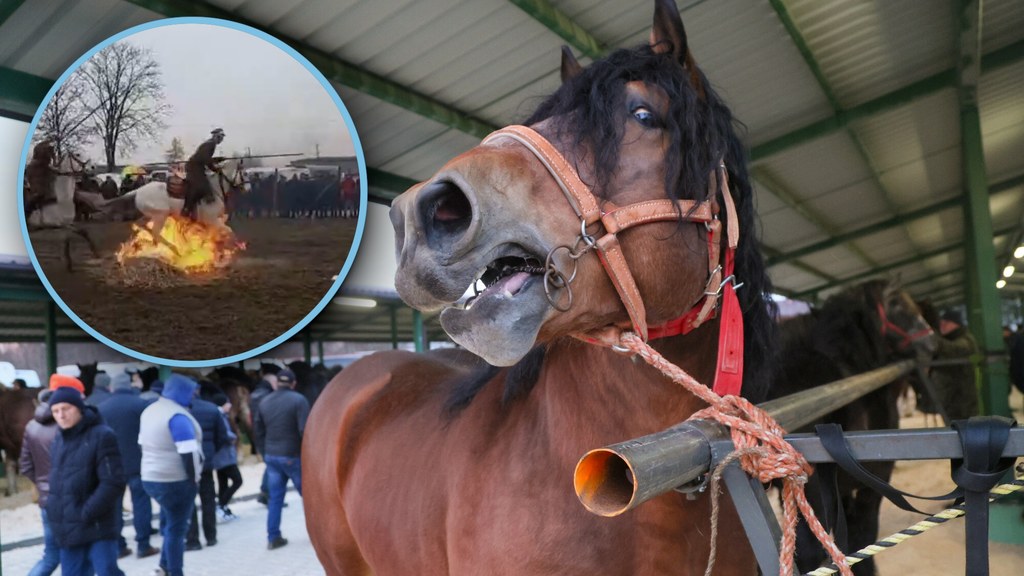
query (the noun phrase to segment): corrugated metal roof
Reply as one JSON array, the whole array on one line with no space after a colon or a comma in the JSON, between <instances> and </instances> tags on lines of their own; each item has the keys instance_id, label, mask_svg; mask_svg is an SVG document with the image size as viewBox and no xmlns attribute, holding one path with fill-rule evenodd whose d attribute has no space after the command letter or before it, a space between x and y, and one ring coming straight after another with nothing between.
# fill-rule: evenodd
<instances>
[{"instance_id":1,"label":"corrugated metal roof","mask_svg":"<svg viewBox=\"0 0 1024 576\"><path fill-rule=\"evenodd\" d=\"M759 212L764 243L770 254L784 254L813 244L817 252L772 266L775 283L792 292L804 292L862 275L874 263L883 268L906 259L907 265L895 268L914 278L937 276L962 262L963 217L960 208L951 208L869 234L861 230L962 195L958 99L951 79L958 49L954 9L947 1L892 0L887 2L782 0L793 30L767 0L679 0L695 60L747 128L750 145L789 142L773 154L760 154L756 167ZM456 116L468 115L496 126L521 120L558 83L559 47L567 40L507 0L214 0L211 5L339 60L340 64L391 82L405 97L430 99ZM115 0L35 0L22 4L0 27L0 66L46 79L56 78L80 53L118 31L162 16L140 5L164 6L158 2ZM982 52L998 51L999 61L984 68L978 94L990 185L1024 176L1024 4L1018 0L985 0ZM364 87L334 84L353 117L369 167L406 179L425 179L451 158L475 144L479 137L402 107L400 101ZM606 48L637 44L647 39L651 9L648 0L551 0L551 4ZM1023 182L992 197L994 229L1014 229L997 242L1000 269L1009 243L1020 240ZM878 111L862 116L857 107L878 98ZM948 253L912 261L945 245L961 246ZM934 283L915 283L915 294L927 294ZM832 246L829 239L841 233L855 238ZM370 189L383 194L387 186L370 179ZM837 112L853 110L852 122ZM898 100L890 95L910 89ZM836 111L826 92L835 95ZM10 95L0 88L0 102Z\"/></svg>"}]
</instances>

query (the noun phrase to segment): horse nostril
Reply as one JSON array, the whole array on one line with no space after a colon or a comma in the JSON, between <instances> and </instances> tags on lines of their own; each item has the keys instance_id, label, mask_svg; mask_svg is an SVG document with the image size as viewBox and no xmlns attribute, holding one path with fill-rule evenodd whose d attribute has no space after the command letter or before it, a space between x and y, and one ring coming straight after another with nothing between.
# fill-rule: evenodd
<instances>
[{"instance_id":1,"label":"horse nostril","mask_svg":"<svg viewBox=\"0 0 1024 576\"><path fill-rule=\"evenodd\" d=\"M446 243L461 236L468 228L472 220L473 213L471 204L465 193L454 183L447 181L438 181L427 186L421 191L417 206L420 219L426 229L428 241Z\"/></svg>"}]
</instances>

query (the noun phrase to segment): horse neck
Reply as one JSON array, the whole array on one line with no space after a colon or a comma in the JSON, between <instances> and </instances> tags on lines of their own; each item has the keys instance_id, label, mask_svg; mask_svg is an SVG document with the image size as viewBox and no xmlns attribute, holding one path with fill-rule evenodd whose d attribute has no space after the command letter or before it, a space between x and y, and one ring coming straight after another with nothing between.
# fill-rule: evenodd
<instances>
[{"instance_id":1,"label":"horse neck","mask_svg":"<svg viewBox=\"0 0 1024 576\"><path fill-rule=\"evenodd\" d=\"M633 360L609 349L566 338L550 344L539 384L542 388L541 401L548 420L558 436L567 438L572 437L592 447L649 434L679 423L704 406L701 401L639 358ZM699 381L710 385L714 374L717 344L717 323L708 323L687 335L663 339L651 343L656 350Z\"/></svg>"}]
</instances>

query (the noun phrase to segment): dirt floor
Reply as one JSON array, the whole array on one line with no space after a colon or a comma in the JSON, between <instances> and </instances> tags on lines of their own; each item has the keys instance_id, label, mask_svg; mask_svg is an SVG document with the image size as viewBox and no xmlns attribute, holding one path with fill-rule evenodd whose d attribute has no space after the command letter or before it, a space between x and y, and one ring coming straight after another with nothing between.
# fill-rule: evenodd
<instances>
[{"instance_id":1,"label":"dirt floor","mask_svg":"<svg viewBox=\"0 0 1024 576\"><path fill-rule=\"evenodd\" d=\"M122 268L112 255L129 235L129 224L117 222L87 223L83 225L97 244L102 258L94 259L84 241L73 237L72 256L77 270L69 274L61 257L63 234L60 230L32 232L32 248L50 283L68 306L97 332L137 352L174 360L205 360L221 358L249 351L277 337L303 319L323 297L344 264L354 240L356 219L236 219L229 223L239 239L248 245L227 268L192 278L162 271L163 280L151 286L139 285L138 269Z\"/></svg>"}]
</instances>

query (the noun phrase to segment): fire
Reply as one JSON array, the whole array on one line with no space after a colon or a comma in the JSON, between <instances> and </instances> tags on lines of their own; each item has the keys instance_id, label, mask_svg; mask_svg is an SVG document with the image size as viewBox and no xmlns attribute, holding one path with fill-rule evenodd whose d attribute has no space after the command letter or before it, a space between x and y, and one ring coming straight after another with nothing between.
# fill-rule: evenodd
<instances>
[{"instance_id":1,"label":"fire","mask_svg":"<svg viewBox=\"0 0 1024 576\"><path fill-rule=\"evenodd\" d=\"M160 233L161 241L155 241L151 232L154 223L148 222L144 227L137 224L132 224L132 235L119 249L116 254L117 261L121 264L132 258L150 258L158 260L188 274L208 272L227 266L238 251L246 249L244 243L236 242L233 234L225 224L224 229L172 215L166 221Z\"/></svg>"}]
</instances>

